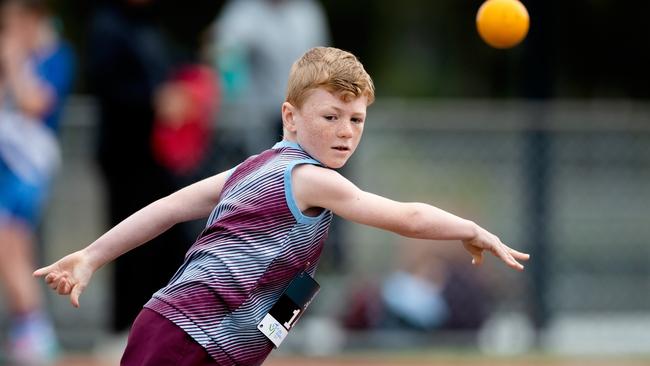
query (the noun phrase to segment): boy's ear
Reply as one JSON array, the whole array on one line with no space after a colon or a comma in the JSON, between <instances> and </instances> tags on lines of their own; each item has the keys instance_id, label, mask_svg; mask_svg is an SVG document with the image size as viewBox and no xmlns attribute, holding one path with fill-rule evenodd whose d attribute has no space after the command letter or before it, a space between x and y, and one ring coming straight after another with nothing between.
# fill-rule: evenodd
<instances>
[{"instance_id":1,"label":"boy's ear","mask_svg":"<svg viewBox=\"0 0 650 366\"><path fill-rule=\"evenodd\" d=\"M296 108L289 102L284 102L282 105L282 113L283 127L290 132L296 132L295 117Z\"/></svg>"}]
</instances>

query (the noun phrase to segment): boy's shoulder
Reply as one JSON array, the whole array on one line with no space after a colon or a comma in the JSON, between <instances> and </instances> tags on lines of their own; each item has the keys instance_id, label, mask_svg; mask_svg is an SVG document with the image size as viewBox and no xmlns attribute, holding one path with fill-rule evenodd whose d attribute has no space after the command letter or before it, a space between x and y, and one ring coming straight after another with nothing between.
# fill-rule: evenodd
<instances>
[{"instance_id":1,"label":"boy's shoulder","mask_svg":"<svg viewBox=\"0 0 650 366\"><path fill-rule=\"evenodd\" d=\"M333 210L336 203L355 196L358 192L358 188L351 182L335 170L322 166L307 164L303 164L294 169L291 177L295 199L304 207L319 207Z\"/></svg>"}]
</instances>

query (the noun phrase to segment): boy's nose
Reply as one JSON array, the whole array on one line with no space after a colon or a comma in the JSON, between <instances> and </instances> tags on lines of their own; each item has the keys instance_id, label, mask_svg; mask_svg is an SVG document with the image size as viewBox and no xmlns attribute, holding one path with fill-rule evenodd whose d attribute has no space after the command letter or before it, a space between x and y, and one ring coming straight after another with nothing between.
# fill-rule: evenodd
<instances>
[{"instance_id":1,"label":"boy's nose","mask_svg":"<svg viewBox=\"0 0 650 366\"><path fill-rule=\"evenodd\" d=\"M349 137L352 135L353 131L351 124L348 122L342 122L338 127L337 132L337 136L340 137Z\"/></svg>"}]
</instances>

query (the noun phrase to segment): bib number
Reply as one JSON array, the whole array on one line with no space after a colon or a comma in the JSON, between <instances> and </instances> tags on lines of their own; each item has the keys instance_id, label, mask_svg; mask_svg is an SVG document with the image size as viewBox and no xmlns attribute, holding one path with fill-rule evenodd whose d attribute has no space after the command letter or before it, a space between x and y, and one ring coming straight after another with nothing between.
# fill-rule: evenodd
<instances>
[{"instance_id":1,"label":"bib number","mask_svg":"<svg viewBox=\"0 0 650 366\"><path fill-rule=\"evenodd\" d=\"M258 325L258 329L268 338L273 342L276 348L279 347L290 331L295 325L319 291L320 287L318 283L306 272L302 270L291 282L285 291Z\"/></svg>"}]
</instances>

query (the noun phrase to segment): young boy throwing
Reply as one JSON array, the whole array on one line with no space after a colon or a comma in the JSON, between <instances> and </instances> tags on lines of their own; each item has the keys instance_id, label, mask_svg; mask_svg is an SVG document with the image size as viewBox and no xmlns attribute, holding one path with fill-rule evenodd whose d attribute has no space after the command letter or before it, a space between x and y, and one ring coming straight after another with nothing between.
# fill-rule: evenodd
<instances>
[{"instance_id":1,"label":"young boy throwing","mask_svg":"<svg viewBox=\"0 0 650 366\"><path fill-rule=\"evenodd\" d=\"M184 188L143 208L107 232L87 247L35 272L35 276L44 276L48 285L62 295L69 295L73 305L79 307L79 298L95 271L122 254L150 240L179 222L208 217L206 228L186 255L184 263L166 287L155 293L134 322L121 365L260 365L272 350L275 342L262 331L267 314L296 281L312 276L315 272L333 213L352 221L391 231L408 237L436 240L460 240L476 265L483 261L483 251L489 251L514 269L523 270L520 260L527 260L529 256L508 247L494 235L472 222L426 204L397 202L362 190L333 170L342 167L354 152L363 132L367 106L374 101L374 88L371 79L355 56L338 48L312 48L294 63L290 73L286 101L281 105L285 139L268 150L249 158L234 168ZM289 330L301 308L285 326Z\"/></svg>"}]
</instances>

